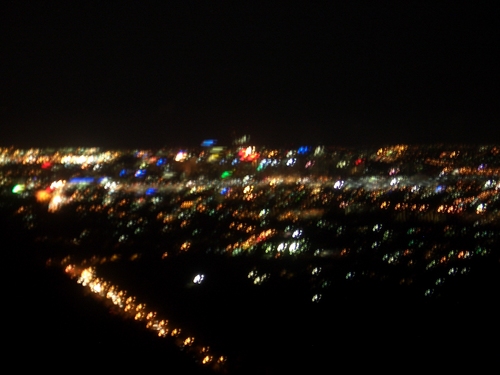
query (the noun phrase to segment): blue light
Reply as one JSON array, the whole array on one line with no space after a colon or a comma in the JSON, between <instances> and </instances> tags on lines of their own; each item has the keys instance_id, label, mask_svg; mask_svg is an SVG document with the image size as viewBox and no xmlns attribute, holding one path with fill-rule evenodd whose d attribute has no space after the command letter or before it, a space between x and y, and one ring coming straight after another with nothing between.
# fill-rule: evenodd
<instances>
[{"instance_id":1,"label":"blue light","mask_svg":"<svg viewBox=\"0 0 500 375\"><path fill-rule=\"evenodd\" d=\"M309 153L311 150L312 149L308 146L302 146L298 148L297 153L303 155Z\"/></svg>"},{"instance_id":2,"label":"blue light","mask_svg":"<svg viewBox=\"0 0 500 375\"><path fill-rule=\"evenodd\" d=\"M152 195L156 193L157 189L155 188L148 188L145 193L147 195Z\"/></svg>"},{"instance_id":3,"label":"blue light","mask_svg":"<svg viewBox=\"0 0 500 375\"><path fill-rule=\"evenodd\" d=\"M124 177L127 173L127 170L126 169L122 169L119 174L120 177Z\"/></svg>"},{"instance_id":4,"label":"blue light","mask_svg":"<svg viewBox=\"0 0 500 375\"><path fill-rule=\"evenodd\" d=\"M146 170L144 169L140 169L136 171L135 176L136 177L144 177L146 174Z\"/></svg>"},{"instance_id":5,"label":"blue light","mask_svg":"<svg viewBox=\"0 0 500 375\"><path fill-rule=\"evenodd\" d=\"M166 164L166 158L160 158L156 163L157 166L161 166L165 164Z\"/></svg>"},{"instance_id":6,"label":"blue light","mask_svg":"<svg viewBox=\"0 0 500 375\"><path fill-rule=\"evenodd\" d=\"M220 194L223 195L227 194L228 193L230 189L228 187L224 187L223 189L222 187Z\"/></svg>"},{"instance_id":7,"label":"blue light","mask_svg":"<svg viewBox=\"0 0 500 375\"><path fill-rule=\"evenodd\" d=\"M68 182L68 183L77 184L86 184L94 182L94 178L90 177L74 177L76 178L71 178Z\"/></svg>"},{"instance_id":8,"label":"blue light","mask_svg":"<svg viewBox=\"0 0 500 375\"><path fill-rule=\"evenodd\" d=\"M209 140L204 140L201 144L201 146L205 147L209 147L214 146L217 142L217 140L213 139L207 139Z\"/></svg>"}]
</instances>

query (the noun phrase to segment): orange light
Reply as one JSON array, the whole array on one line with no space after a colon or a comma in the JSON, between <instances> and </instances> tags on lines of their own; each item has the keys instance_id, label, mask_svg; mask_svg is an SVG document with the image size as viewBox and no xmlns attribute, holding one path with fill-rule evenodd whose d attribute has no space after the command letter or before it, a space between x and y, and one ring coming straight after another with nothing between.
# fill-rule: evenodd
<instances>
[{"instance_id":1,"label":"orange light","mask_svg":"<svg viewBox=\"0 0 500 375\"><path fill-rule=\"evenodd\" d=\"M40 190L36 192L36 197L37 201L42 202L46 202L50 200L51 198L51 194L45 190Z\"/></svg>"}]
</instances>

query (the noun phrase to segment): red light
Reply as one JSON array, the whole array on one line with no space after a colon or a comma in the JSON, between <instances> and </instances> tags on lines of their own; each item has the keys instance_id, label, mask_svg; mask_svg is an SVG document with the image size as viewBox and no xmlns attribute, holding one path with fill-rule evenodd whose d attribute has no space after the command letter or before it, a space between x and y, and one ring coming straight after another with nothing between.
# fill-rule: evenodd
<instances>
[{"instance_id":1,"label":"red light","mask_svg":"<svg viewBox=\"0 0 500 375\"><path fill-rule=\"evenodd\" d=\"M247 148L243 148L239 150L238 154L240 158L240 161L244 161L251 162L257 160L259 157L259 153L256 152L249 147Z\"/></svg>"}]
</instances>

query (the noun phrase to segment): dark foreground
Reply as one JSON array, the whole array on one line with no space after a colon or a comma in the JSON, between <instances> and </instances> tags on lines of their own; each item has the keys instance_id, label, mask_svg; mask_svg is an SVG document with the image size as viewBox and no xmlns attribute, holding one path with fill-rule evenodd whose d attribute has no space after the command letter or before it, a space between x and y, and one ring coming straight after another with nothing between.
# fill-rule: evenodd
<instances>
[{"instance_id":1,"label":"dark foreground","mask_svg":"<svg viewBox=\"0 0 500 375\"><path fill-rule=\"evenodd\" d=\"M324 315L317 320L330 323L326 325L311 322L312 334L305 335L300 324L301 310L290 311L290 316L296 316L297 326L277 333L278 341L261 343L258 347L250 342L237 359L228 368L230 374L331 373L337 371L372 371L405 372L413 369L450 371L470 366L476 370L495 364L499 345L500 322L499 295L495 293L500 285L497 272L499 265L492 265L492 269L477 274L445 299L426 304L415 305L389 296L382 301L374 297L378 291L359 293L340 308L330 321ZM15 223L3 219L2 229L4 264L4 341L6 345L6 364L20 371L33 368L57 372L80 370L118 373L125 370L130 371L199 374L210 373L177 347L156 337L133 321L127 321L110 313L109 308L66 277L59 268L46 268L27 234ZM247 332L240 321L235 320L233 336L238 338L238 331Z\"/></svg>"}]
</instances>

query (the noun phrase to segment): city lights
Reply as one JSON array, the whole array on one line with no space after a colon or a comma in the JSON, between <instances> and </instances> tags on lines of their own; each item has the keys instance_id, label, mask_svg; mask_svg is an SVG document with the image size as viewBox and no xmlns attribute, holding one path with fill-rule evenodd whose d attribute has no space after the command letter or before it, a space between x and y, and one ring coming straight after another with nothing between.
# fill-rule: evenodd
<instances>
[{"instance_id":1,"label":"city lights","mask_svg":"<svg viewBox=\"0 0 500 375\"><path fill-rule=\"evenodd\" d=\"M498 147L468 148L395 145L371 150L352 150L304 147L280 150L241 145L217 148L215 163L210 149L214 145L204 142L202 150L162 150L106 151L95 149L42 150L1 149L2 170L0 185L17 206L13 214L47 251L45 264L59 268L71 279L121 317L155 333L152 337L169 343L192 356L199 365L221 371L231 365L236 346L247 352L251 344L244 334L234 346L224 341L235 318L241 327L254 322L262 327L261 342L250 348L256 352L260 346L277 339L273 329L296 330L295 323L312 324L317 317L334 316L334 321L345 319L343 311L352 303L379 293L396 302L400 296L423 303L440 301L480 272L479 265L498 262L500 203ZM320 339L317 333L310 332L310 340ZM115 164L117 160L129 160L127 165ZM401 309L401 316L412 310Z\"/></svg>"}]
</instances>

